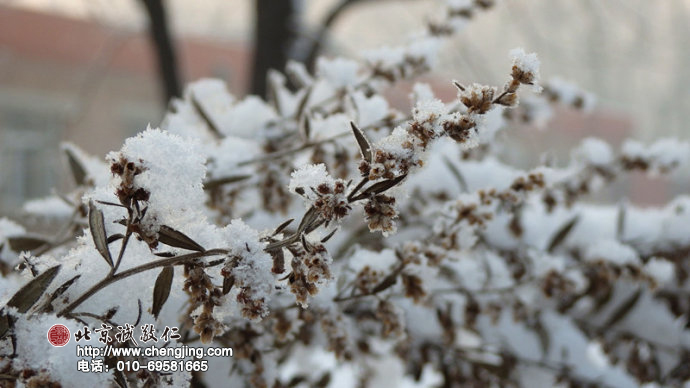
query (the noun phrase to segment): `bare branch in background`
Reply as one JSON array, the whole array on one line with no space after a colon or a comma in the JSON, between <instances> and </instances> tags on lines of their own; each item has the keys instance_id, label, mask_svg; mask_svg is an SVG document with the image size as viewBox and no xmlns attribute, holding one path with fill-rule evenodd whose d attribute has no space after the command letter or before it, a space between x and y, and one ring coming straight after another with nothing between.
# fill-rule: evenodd
<instances>
[{"instance_id":1,"label":"bare branch in background","mask_svg":"<svg viewBox=\"0 0 690 388\"><path fill-rule=\"evenodd\" d=\"M323 49L327 35L336 20L341 16L343 12L351 6L357 3L360 3L364 0L341 0L328 12L320 26L310 46L304 61L307 67L310 71L314 71L316 60L319 54Z\"/></svg>"}]
</instances>

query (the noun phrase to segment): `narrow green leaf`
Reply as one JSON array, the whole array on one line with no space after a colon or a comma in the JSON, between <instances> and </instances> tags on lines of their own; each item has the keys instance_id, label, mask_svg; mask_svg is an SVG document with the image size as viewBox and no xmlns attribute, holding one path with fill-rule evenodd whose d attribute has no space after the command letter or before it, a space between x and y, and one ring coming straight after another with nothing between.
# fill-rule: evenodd
<instances>
[{"instance_id":1,"label":"narrow green leaf","mask_svg":"<svg viewBox=\"0 0 690 388\"><path fill-rule=\"evenodd\" d=\"M328 224L327 220L323 219L318 219L313 222L304 230L304 234L308 234L315 230L325 223L327 227L328 225Z\"/></svg>"},{"instance_id":2,"label":"narrow green leaf","mask_svg":"<svg viewBox=\"0 0 690 388\"><path fill-rule=\"evenodd\" d=\"M626 214L626 208L625 203L621 202L618 207L617 222L616 234L618 241L622 242L625 230Z\"/></svg>"},{"instance_id":3,"label":"narrow green leaf","mask_svg":"<svg viewBox=\"0 0 690 388\"><path fill-rule=\"evenodd\" d=\"M291 218L292 219L287 220L277 227L273 234L273 237L281 232L295 220Z\"/></svg>"},{"instance_id":4,"label":"narrow green leaf","mask_svg":"<svg viewBox=\"0 0 690 388\"><path fill-rule=\"evenodd\" d=\"M17 236L8 238L9 247L16 252L33 250L50 243L47 239L39 236L26 235L24 236Z\"/></svg>"},{"instance_id":5,"label":"narrow green leaf","mask_svg":"<svg viewBox=\"0 0 690 388\"><path fill-rule=\"evenodd\" d=\"M352 199L354 201L360 200L366 198L372 194L379 194L384 192L397 185L401 182L406 178L407 174L405 174L395 178L376 183L366 189L360 194Z\"/></svg>"},{"instance_id":6,"label":"narrow green leaf","mask_svg":"<svg viewBox=\"0 0 690 388\"><path fill-rule=\"evenodd\" d=\"M305 94L300 101L296 111L295 116L296 117L300 119L307 116L309 115L305 115L307 103L311 95L313 88L311 85L307 90Z\"/></svg>"},{"instance_id":7,"label":"narrow green leaf","mask_svg":"<svg viewBox=\"0 0 690 388\"><path fill-rule=\"evenodd\" d=\"M113 268L113 261L108 246L108 238L106 234L103 212L97 208L91 200L89 203L89 225L94 243L95 247L111 268Z\"/></svg>"},{"instance_id":8,"label":"narrow green leaf","mask_svg":"<svg viewBox=\"0 0 690 388\"><path fill-rule=\"evenodd\" d=\"M613 312L606 322L604 326L605 328L609 328L627 316L627 315L633 308L639 299L642 294L642 290L640 288L634 293L623 303Z\"/></svg>"},{"instance_id":9,"label":"narrow green leaf","mask_svg":"<svg viewBox=\"0 0 690 388\"><path fill-rule=\"evenodd\" d=\"M549 253L553 253L565 240L579 220L579 216L575 216L569 221L561 227L551 240L547 250Z\"/></svg>"},{"instance_id":10,"label":"narrow green leaf","mask_svg":"<svg viewBox=\"0 0 690 388\"><path fill-rule=\"evenodd\" d=\"M277 241L269 244L265 249L267 251L271 251L279 249L286 246L290 245L295 242L299 240L298 239L297 235L293 235L280 241Z\"/></svg>"},{"instance_id":11,"label":"narrow green leaf","mask_svg":"<svg viewBox=\"0 0 690 388\"><path fill-rule=\"evenodd\" d=\"M79 279L82 275L76 275L62 284L50 295L50 299L46 305L42 308L49 307L55 299L56 299L66 291L69 287L73 285L75 281Z\"/></svg>"},{"instance_id":12,"label":"narrow green leaf","mask_svg":"<svg viewBox=\"0 0 690 388\"><path fill-rule=\"evenodd\" d=\"M65 153L67 156L70 169L76 184L82 187L85 183L87 174L84 167L75 154L68 148L64 148Z\"/></svg>"},{"instance_id":13,"label":"narrow green leaf","mask_svg":"<svg viewBox=\"0 0 690 388\"><path fill-rule=\"evenodd\" d=\"M25 285L8 301L7 306L16 308L21 313L26 313L40 298L58 273L61 265L57 265L45 271L30 281Z\"/></svg>"},{"instance_id":14,"label":"narrow green leaf","mask_svg":"<svg viewBox=\"0 0 690 388\"><path fill-rule=\"evenodd\" d=\"M192 93L191 98L192 105L200 117L204 121L211 132L218 138L223 138L222 134L211 115L207 112L205 108L198 99L194 93Z\"/></svg>"},{"instance_id":15,"label":"narrow green leaf","mask_svg":"<svg viewBox=\"0 0 690 388\"><path fill-rule=\"evenodd\" d=\"M306 114L300 119L299 124L299 130L302 137L305 142L308 142L310 137L311 129L311 122L310 118L308 114Z\"/></svg>"},{"instance_id":16,"label":"narrow green leaf","mask_svg":"<svg viewBox=\"0 0 690 388\"><path fill-rule=\"evenodd\" d=\"M164 225L160 227L158 234L159 234L158 239L161 243L171 246L179 248L202 252L206 250L203 247L187 236L181 232Z\"/></svg>"},{"instance_id":17,"label":"narrow green leaf","mask_svg":"<svg viewBox=\"0 0 690 388\"><path fill-rule=\"evenodd\" d=\"M157 318L164 304L167 300L169 296L174 275L174 270L173 266L165 266L158 276L155 283L153 293L153 302L151 312L153 316Z\"/></svg>"},{"instance_id":18,"label":"narrow green leaf","mask_svg":"<svg viewBox=\"0 0 690 388\"><path fill-rule=\"evenodd\" d=\"M266 76L266 93L268 102L273 106L275 110L281 117L284 116L283 107L284 104L282 103L279 91L284 88L282 84L282 75L277 71L270 68Z\"/></svg>"},{"instance_id":19,"label":"narrow green leaf","mask_svg":"<svg viewBox=\"0 0 690 388\"><path fill-rule=\"evenodd\" d=\"M1 312L0 313L0 339L2 339L12 326L12 320L10 316L8 315L3 311Z\"/></svg>"},{"instance_id":20,"label":"narrow green leaf","mask_svg":"<svg viewBox=\"0 0 690 388\"><path fill-rule=\"evenodd\" d=\"M295 234L299 235L305 230L317 219L319 214L317 210L313 206L308 209L308 210L303 217L298 227L297 233Z\"/></svg>"},{"instance_id":21,"label":"narrow green leaf","mask_svg":"<svg viewBox=\"0 0 690 388\"><path fill-rule=\"evenodd\" d=\"M321 239L321 243L325 243L335 234L338 229L336 228L327 235L323 238Z\"/></svg>"},{"instance_id":22,"label":"narrow green leaf","mask_svg":"<svg viewBox=\"0 0 690 388\"><path fill-rule=\"evenodd\" d=\"M235 281L235 277L234 276L224 277L222 288L222 293L225 295L229 293L234 285Z\"/></svg>"},{"instance_id":23,"label":"narrow green leaf","mask_svg":"<svg viewBox=\"0 0 690 388\"><path fill-rule=\"evenodd\" d=\"M362 131L353 123L355 122L350 122L352 129L353 133L358 144L364 160L365 160L371 163L373 159L372 149L370 143L366 138Z\"/></svg>"}]
</instances>

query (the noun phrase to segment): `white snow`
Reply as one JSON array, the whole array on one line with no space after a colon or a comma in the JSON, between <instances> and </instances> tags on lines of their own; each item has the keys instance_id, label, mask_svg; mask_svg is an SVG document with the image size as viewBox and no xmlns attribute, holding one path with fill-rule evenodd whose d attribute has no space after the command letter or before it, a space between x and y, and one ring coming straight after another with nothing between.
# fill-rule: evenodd
<instances>
[{"instance_id":1,"label":"white snow","mask_svg":"<svg viewBox=\"0 0 690 388\"><path fill-rule=\"evenodd\" d=\"M662 138L649 145L645 145L637 140L627 139L622 146L622 154L632 159L639 158L648 161L653 170L669 169L688 162L688 158L690 158L690 142L667 138Z\"/></svg>"},{"instance_id":2,"label":"white snow","mask_svg":"<svg viewBox=\"0 0 690 388\"><path fill-rule=\"evenodd\" d=\"M593 94L580 89L577 85L560 77L551 77L547 83L548 90L555 94L560 102L566 105L572 105L579 100L582 102L582 109L586 112L592 111L596 104L596 98Z\"/></svg>"},{"instance_id":3,"label":"white snow","mask_svg":"<svg viewBox=\"0 0 690 388\"><path fill-rule=\"evenodd\" d=\"M326 79L332 86L336 88L351 87L357 85L358 80L359 63L353 60L340 57L329 59L321 57L317 62L317 75Z\"/></svg>"},{"instance_id":4,"label":"white snow","mask_svg":"<svg viewBox=\"0 0 690 388\"><path fill-rule=\"evenodd\" d=\"M473 4L472 0L446 0L446 3L449 8L453 10L458 10L471 9L473 5Z\"/></svg>"},{"instance_id":5,"label":"white snow","mask_svg":"<svg viewBox=\"0 0 690 388\"><path fill-rule=\"evenodd\" d=\"M644 267L644 271L652 277L659 285L663 285L671 281L674 277L675 271L673 264L669 261L663 258L653 257L646 263Z\"/></svg>"},{"instance_id":6,"label":"white snow","mask_svg":"<svg viewBox=\"0 0 690 388\"><path fill-rule=\"evenodd\" d=\"M585 259L591 261L603 260L617 265L634 264L632 265L639 264L639 257L636 251L630 247L614 240L598 240L588 247L585 253Z\"/></svg>"},{"instance_id":7,"label":"white snow","mask_svg":"<svg viewBox=\"0 0 690 388\"><path fill-rule=\"evenodd\" d=\"M597 367L602 370L608 367L610 363L607 356L603 350L601 343L594 341L587 346L587 356L590 361Z\"/></svg>"},{"instance_id":8,"label":"white snow","mask_svg":"<svg viewBox=\"0 0 690 388\"><path fill-rule=\"evenodd\" d=\"M513 63L512 64L521 70L526 73L531 73L534 78L534 84L538 84L540 76L539 72L540 68L540 62L538 58L536 53L526 53L523 48L518 47L510 51L510 56L512 57ZM539 91L539 88L535 89L535 90Z\"/></svg>"},{"instance_id":9,"label":"white snow","mask_svg":"<svg viewBox=\"0 0 690 388\"><path fill-rule=\"evenodd\" d=\"M62 199L56 196L51 196L43 198L27 201L24 205L24 211L35 216L59 219L67 218L74 212L74 208L68 204Z\"/></svg>"},{"instance_id":10,"label":"white snow","mask_svg":"<svg viewBox=\"0 0 690 388\"><path fill-rule=\"evenodd\" d=\"M299 188L303 189L305 196L312 200L316 200L316 195L309 187L317 188L321 183L333 184L333 180L328 173L324 164L321 163L316 165L312 164L306 165L292 172L290 182L288 188L291 192L297 194L297 189Z\"/></svg>"},{"instance_id":11,"label":"white snow","mask_svg":"<svg viewBox=\"0 0 690 388\"><path fill-rule=\"evenodd\" d=\"M579 147L574 150L573 155L576 160L595 166L606 166L614 160L613 152L610 146L605 142L599 139L591 137L584 139Z\"/></svg>"},{"instance_id":12,"label":"white snow","mask_svg":"<svg viewBox=\"0 0 690 388\"><path fill-rule=\"evenodd\" d=\"M206 199L202 184L206 174L206 158L198 142L187 140L163 131L149 127L146 131L126 140L124 145L120 152L111 152L107 157L112 161L117 161L121 157L144 167L144 171L133 179L135 187L147 190L151 194L148 201L149 209L146 217L155 216L159 222L174 227L180 227L195 219L198 215L195 210L203 207ZM119 184L120 178L116 177L112 179L114 185Z\"/></svg>"},{"instance_id":13,"label":"white snow","mask_svg":"<svg viewBox=\"0 0 690 388\"><path fill-rule=\"evenodd\" d=\"M220 114L218 118L220 129L225 135L234 136L250 139L260 138L263 130L266 125L277 117L276 112L271 107L256 96L249 96L234 105L223 114Z\"/></svg>"},{"instance_id":14,"label":"white snow","mask_svg":"<svg viewBox=\"0 0 690 388\"><path fill-rule=\"evenodd\" d=\"M263 250L268 243L260 241L260 234L255 230L246 225L242 220L236 219L224 228L222 232L227 238L229 257L237 256L241 258L238 265L233 270L237 287L250 287L253 299L263 299L267 304L270 299L275 283L275 279L272 274L271 270L273 262L271 256ZM263 315L267 314L268 310L264 308Z\"/></svg>"},{"instance_id":15,"label":"white snow","mask_svg":"<svg viewBox=\"0 0 690 388\"><path fill-rule=\"evenodd\" d=\"M386 99L379 95L375 95L370 97L366 97L363 92L359 91L352 94L357 110L358 119L357 123L361 129L381 121L389 115L389 105Z\"/></svg>"}]
</instances>

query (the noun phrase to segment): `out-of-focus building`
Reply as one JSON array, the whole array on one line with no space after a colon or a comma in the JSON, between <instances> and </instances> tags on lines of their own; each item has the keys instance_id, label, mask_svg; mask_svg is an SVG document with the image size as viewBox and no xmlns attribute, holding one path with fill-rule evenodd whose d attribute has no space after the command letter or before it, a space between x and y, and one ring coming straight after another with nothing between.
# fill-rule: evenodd
<instances>
[{"instance_id":1,"label":"out-of-focus building","mask_svg":"<svg viewBox=\"0 0 690 388\"><path fill-rule=\"evenodd\" d=\"M65 187L61 179L64 163L60 163L59 141L68 140L98 156L120 147L124 139L146 128L147 124L158 125L164 109L161 99L156 60L146 31L117 30L93 21L0 6L0 213L15 213L26 199L47 195L53 187ZM246 44L208 39L181 37L175 41L181 73L186 81L210 76L224 79L234 93L242 94L247 87L249 54Z\"/></svg>"},{"instance_id":2,"label":"out-of-focus building","mask_svg":"<svg viewBox=\"0 0 690 388\"><path fill-rule=\"evenodd\" d=\"M577 2L542 0L523 0L519 2L502 1L489 11L477 13L462 32L450 40L442 52L436 79L428 79L447 101L455 95L448 79L502 85L509 69L508 49L521 46L540 55L543 79L558 75L599 96L598 110L588 118L566 112L544 132L525 131L518 134L507 159L531 166L545 150L566 158L570 148L585 136L597 136L615 144L630 136L648 140L669 135L687 139L690 108L687 87L690 76L690 0L651 2L643 0L585 0ZM146 29L146 17L139 0L0 0L0 209L0 214L15 213L25 200L49 194L52 187L67 190L65 164L60 162L59 141L68 139L98 157L121 146L123 139L145 128L147 124L157 125L163 114L156 63ZM241 96L247 88L250 58L253 0L207 0L200 2L165 0L183 80L187 82L203 77L216 77L226 80L232 92ZM445 0L358 1L334 22L326 47L327 53L357 57L362 50L401 43L441 10ZM658 203L689 188L688 180L649 181L636 177L610 189L606 198L617 198L626 193L640 203ZM313 32L330 8L341 0L302 0L300 31ZM407 102L407 91L390 94L394 106Z\"/></svg>"}]
</instances>

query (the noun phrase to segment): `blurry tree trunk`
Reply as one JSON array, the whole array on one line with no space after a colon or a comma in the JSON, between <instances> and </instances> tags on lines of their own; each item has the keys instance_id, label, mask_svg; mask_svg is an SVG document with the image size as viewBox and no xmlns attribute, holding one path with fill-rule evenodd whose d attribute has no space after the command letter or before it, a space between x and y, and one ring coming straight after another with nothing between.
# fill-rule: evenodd
<instances>
[{"instance_id":1,"label":"blurry tree trunk","mask_svg":"<svg viewBox=\"0 0 690 388\"><path fill-rule=\"evenodd\" d=\"M172 97L179 97L181 93L180 81L176 57L166 17L165 9L161 0L141 0L147 11L149 18L149 30L156 52L163 91L164 106L166 106Z\"/></svg>"},{"instance_id":2,"label":"blurry tree trunk","mask_svg":"<svg viewBox=\"0 0 690 388\"><path fill-rule=\"evenodd\" d=\"M251 88L251 93L264 97L266 93L266 75L269 69L283 70L289 57L289 50L297 35L297 29L295 25L296 7L294 0L255 0L255 18L256 22L255 29L253 70Z\"/></svg>"}]
</instances>

